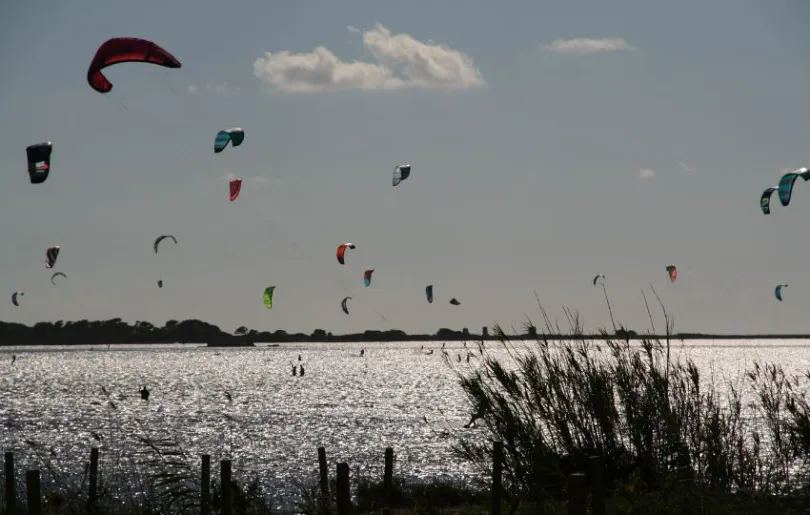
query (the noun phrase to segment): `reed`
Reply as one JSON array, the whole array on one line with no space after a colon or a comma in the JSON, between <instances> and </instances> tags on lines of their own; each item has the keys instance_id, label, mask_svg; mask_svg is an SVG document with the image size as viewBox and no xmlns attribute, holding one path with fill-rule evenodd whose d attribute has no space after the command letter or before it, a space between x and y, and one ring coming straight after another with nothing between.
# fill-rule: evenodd
<instances>
[{"instance_id":1,"label":"reed","mask_svg":"<svg viewBox=\"0 0 810 515\"><path fill-rule=\"evenodd\" d=\"M652 328L637 342L630 341L627 331L602 332L603 340L588 340L577 313L564 307L567 327L555 322L538 301L545 328L534 341L517 340L497 325L493 329L508 357L494 358L481 341L479 347L480 361L473 367L456 367L460 385L489 437L504 444L503 485L513 507L520 502L547 504L561 497L567 475L576 470L586 470L589 455L603 456L605 485L614 501L624 495L639 499L662 498L660 493L683 487L692 495L700 491L716 500L725 495L802 495L810 483L810 403L806 391L810 374L790 378L779 364L758 363L737 381L705 379L691 358L673 359L671 351L673 319L658 299L667 330L665 338L653 338L655 324L644 295ZM491 475L492 445L471 436L461 436L454 445L454 453L476 465L483 475Z\"/></svg>"}]
</instances>

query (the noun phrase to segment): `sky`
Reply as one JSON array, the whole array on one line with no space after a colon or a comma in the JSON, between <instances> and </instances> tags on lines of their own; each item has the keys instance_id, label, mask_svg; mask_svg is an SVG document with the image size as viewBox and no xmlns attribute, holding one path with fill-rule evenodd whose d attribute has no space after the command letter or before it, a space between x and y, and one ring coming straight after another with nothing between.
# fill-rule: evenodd
<instances>
[{"instance_id":1,"label":"sky","mask_svg":"<svg viewBox=\"0 0 810 515\"><path fill-rule=\"evenodd\" d=\"M31 0L0 6L0 168L0 236L3 242L0 319L30 324L36 321L121 318L129 322L198 318L231 331L242 324L260 330L355 332L370 329L434 332L439 328L519 327L528 319L541 323L536 296L552 317L563 321L563 306L578 311L587 330L611 326L602 290L590 281L603 273L615 320L640 331L650 327L642 290L651 302L653 287L674 319L675 331L731 333L808 332L810 183L797 182L791 206L784 208L775 197L769 217L759 210L759 195L786 171L808 165L810 4L801 0L687 0L666 3L641 0L384 2L365 0L289 2L188 0L124 2ZM151 39L182 61L181 69L126 62L104 70L114 89L102 95L89 87L85 74L97 47L113 36ZM29 184L24 148L41 140L53 142L52 171L45 184ZM215 132L236 126L246 130L243 145L213 153ZM240 198L230 203L227 180L236 175L244 180ZM411 163L411 177L393 188L393 167ZM62 247L54 270L45 269L45 249L53 244ZM341 266L334 255L341 242L355 243ZM273 310L263 307L262 292L276 285ZM179 243L164 240L156 256L151 243L161 234L173 234ZM680 278L671 284L664 267L677 264ZM787 282L783 303L774 299L774 286ZM371 287L363 287L363 270L375 269ZM435 302L428 305L423 289L433 283ZM9 299L17 290L26 292L18 308ZM349 294L350 316L340 310L340 300ZM55 270L69 276L50 284Z\"/></svg>"}]
</instances>

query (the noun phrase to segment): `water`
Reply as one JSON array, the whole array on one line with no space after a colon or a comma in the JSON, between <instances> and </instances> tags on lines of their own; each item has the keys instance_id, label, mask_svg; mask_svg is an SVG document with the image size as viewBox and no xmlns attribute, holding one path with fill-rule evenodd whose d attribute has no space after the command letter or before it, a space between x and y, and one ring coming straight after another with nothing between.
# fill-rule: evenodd
<instances>
[{"instance_id":1,"label":"water","mask_svg":"<svg viewBox=\"0 0 810 515\"><path fill-rule=\"evenodd\" d=\"M213 461L232 458L234 472L257 478L283 496L295 491L295 480L317 477L317 446L325 446L332 475L337 462L344 461L364 475L381 477L385 446L395 450L395 475L409 479L445 479L467 481L477 476L475 469L453 457L449 447L458 435L486 438L482 429L462 429L471 416L453 368L475 367L477 360L456 362L466 352L460 341L446 344L452 367L443 362L440 343L426 342L425 349L436 349L433 355L425 355L420 342L376 343L283 344L279 347L224 349L212 349L190 345L150 346L11 348L0 349L0 441L4 450L13 450L21 467L36 462L36 452L25 440L43 443L46 455L64 471L79 474L92 446L99 444L105 457L134 447L134 435L174 437L197 462L199 454L210 453ZM704 378L735 379L756 360L781 363L789 373L810 370L810 354L807 340L696 340L678 344L674 355L689 355L705 373ZM301 354L305 377L292 377L292 366ZM141 401L138 389L145 384L152 390L149 402ZM486 344L493 355L504 354L495 342ZM17 355L16 365L10 365L12 352ZM91 432L104 437L100 445Z\"/></svg>"}]
</instances>

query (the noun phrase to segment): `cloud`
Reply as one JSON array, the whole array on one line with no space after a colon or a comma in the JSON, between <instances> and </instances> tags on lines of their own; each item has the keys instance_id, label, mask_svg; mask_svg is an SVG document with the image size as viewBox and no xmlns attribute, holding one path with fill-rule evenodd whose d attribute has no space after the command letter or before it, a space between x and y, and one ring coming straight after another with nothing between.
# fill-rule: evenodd
<instances>
[{"instance_id":1,"label":"cloud","mask_svg":"<svg viewBox=\"0 0 810 515\"><path fill-rule=\"evenodd\" d=\"M200 85L192 84L188 86L188 92L192 94L203 93L222 94L239 92L238 87L229 86L226 81L221 84L206 84Z\"/></svg>"},{"instance_id":2,"label":"cloud","mask_svg":"<svg viewBox=\"0 0 810 515\"><path fill-rule=\"evenodd\" d=\"M237 176L231 173L227 173L226 172L225 177L228 181L233 180L237 178Z\"/></svg>"},{"instance_id":3,"label":"cloud","mask_svg":"<svg viewBox=\"0 0 810 515\"><path fill-rule=\"evenodd\" d=\"M640 170L638 177L641 180L647 180L652 178L655 176L655 172L652 169L646 168Z\"/></svg>"},{"instance_id":4,"label":"cloud","mask_svg":"<svg viewBox=\"0 0 810 515\"><path fill-rule=\"evenodd\" d=\"M270 179L267 178L262 176L255 176L253 180L258 183L263 184L268 184L271 182Z\"/></svg>"},{"instance_id":5,"label":"cloud","mask_svg":"<svg viewBox=\"0 0 810 515\"><path fill-rule=\"evenodd\" d=\"M384 91L412 88L457 90L481 87L486 84L480 71L475 66L471 57L459 51L429 42L422 42L405 33L395 34L378 22L373 29L363 32L363 44L373 58L374 62L355 60L350 62L342 60L325 47L319 46L309 53L293 53L289 51L268 52L254 62L254 75L267 85L279 91L290 93L313 93L349 90ZM361 32L354 27L348 26L349 32Z\"/></svg>"},{"instance_id":6,"label":"cloud","mask_svg":"<svg viewBox=\"0 0 810 515\"><path fill-rule=\"evenodd\" d=\"M678 161L679 166L683 172L692 173L696 172L697 171L693 168L689 167L689 166L686 162L682 161Z\"/></svg>"},{"instance_id":7,"label":"cloud","mask_svg":"<svg viewBox=\"0 0 810 515\"><path fill-rule=\"evenodd\" d=\"M556 39L551 43L543 46L543 50L553 53L560 54L574 54L583 55L600 53L604 52L633 51L638 50L630 45L622 38L603 38L599 39L583 38L568 39L570 40Z\"/></svg>"}]
</instances>

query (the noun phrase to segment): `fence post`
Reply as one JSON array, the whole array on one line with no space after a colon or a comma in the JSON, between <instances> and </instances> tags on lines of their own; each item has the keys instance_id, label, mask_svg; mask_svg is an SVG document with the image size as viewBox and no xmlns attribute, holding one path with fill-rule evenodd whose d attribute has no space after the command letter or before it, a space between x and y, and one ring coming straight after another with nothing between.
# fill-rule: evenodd
<instances>
[{"instance_id":1,"label":"fence post","mask_svg":"<svg viewBox=\"0 0 810 515\"><path fill-rule=\"evenodd\" d=\"M350 515L351 507L350 488L349 467L348 463L337 463L337 515Z\"/></svg>"},{"instance_id":2,"label":"fence post","mask_svg":"<svg viewBox=\"0 0 810 515\"><path fill-rule=\"evenodd\" d=\"M99 455L99 449L96 447L92 447L91 450L89 477L89 505L92 511L95 507L95 503L98 493L98 477Z\"/></svg>"},{"instance_id":3,"label":"fence post","mask_svg":"<svg viewBox=\"0 0 810 515\"><path fill-rule=\"evenodd\" d=\"M26 471L27 497L29 515L42 515L40 480L40 475L38 470Z\"/></svg>"},{"instance_id":4,"label":"fence post","mask_svg":"<svg viewBox=\"0 0 810 515\"><path fill-rule=\"evenodd\" d=\"M321 507L324 513L329 513L329 493L328 470L325 447L322 446L318 448L318 454L320 486Z\"/></svg>"},{"instance_id":5,"label":"fence post","mask_svg":"<svg viewBox=\"0 0 810 515\"><path fill-rule=\"evenodd\" d=\"M221 511L222 515L232 515L231 490L231 460L221 460L221 477L220 481L221 485L221 498L222 502Z\"/></svg>"},{"instance_id":6,"label":"fence post","mask_svg":"<svg viewBox=\"0 0 810 515\"><path fill-rule=\"evenodd\" d=\"M10 515L16 515L16 483L14 461L14 457L13 452L6 452L4 465L5 473L5 486L6 512Z\"/></svg>"},{"instance_id":7,"label":"fence post","mask_svg":"<svg viewBox=\"0 0 810 515\"><path fill-rule=\"evenodd\" d=\"M568 515L586 515L587 485L587 478L585 474L578 472L569 475L567 488L568 492Z\"/></svg>"},{"instance_id":8,"label":"fence post","mask_svg":"<svg viewBox=\"0 0 810 515\"><path fill-rule=\"evenodd\" d=\"M606 512L603 479L603 472L604 468L602 456L591 456L588 460L588 472L591 495L591 515L605 515Z\"/></svg>"},{"instance_id":9,"label":"fence post","mask_svg":"<svg viewBox=\"0 0 810 515\"><path fill-rule=\"evenodd\" d=\"M210 455L205 454L202 455L201 470L201 515L210 515Z\"/></svg>"},{"instance_id":10,"label":"fence post","mask_svg":"<svg viewBox=\"0 0 810 515\"><path fill-rule=\"evenodd\" d=\"M491 502L492 500L491 511L491 515L500 515L501 511L502 483L503 451L503 443L499 441L493 442L493 467L491 493Z\"/></svg>"},{"instance_id":11,"label":"fence post","mask_svg":"<svg viewBox=\"0 0 810 515\"><path fill-rule=\"evenodd\" d=\"M393 491L393 449L390 447L385 448L384 475L384 489L386 500L390 502Z\"/></svg>"}]
</instances>

